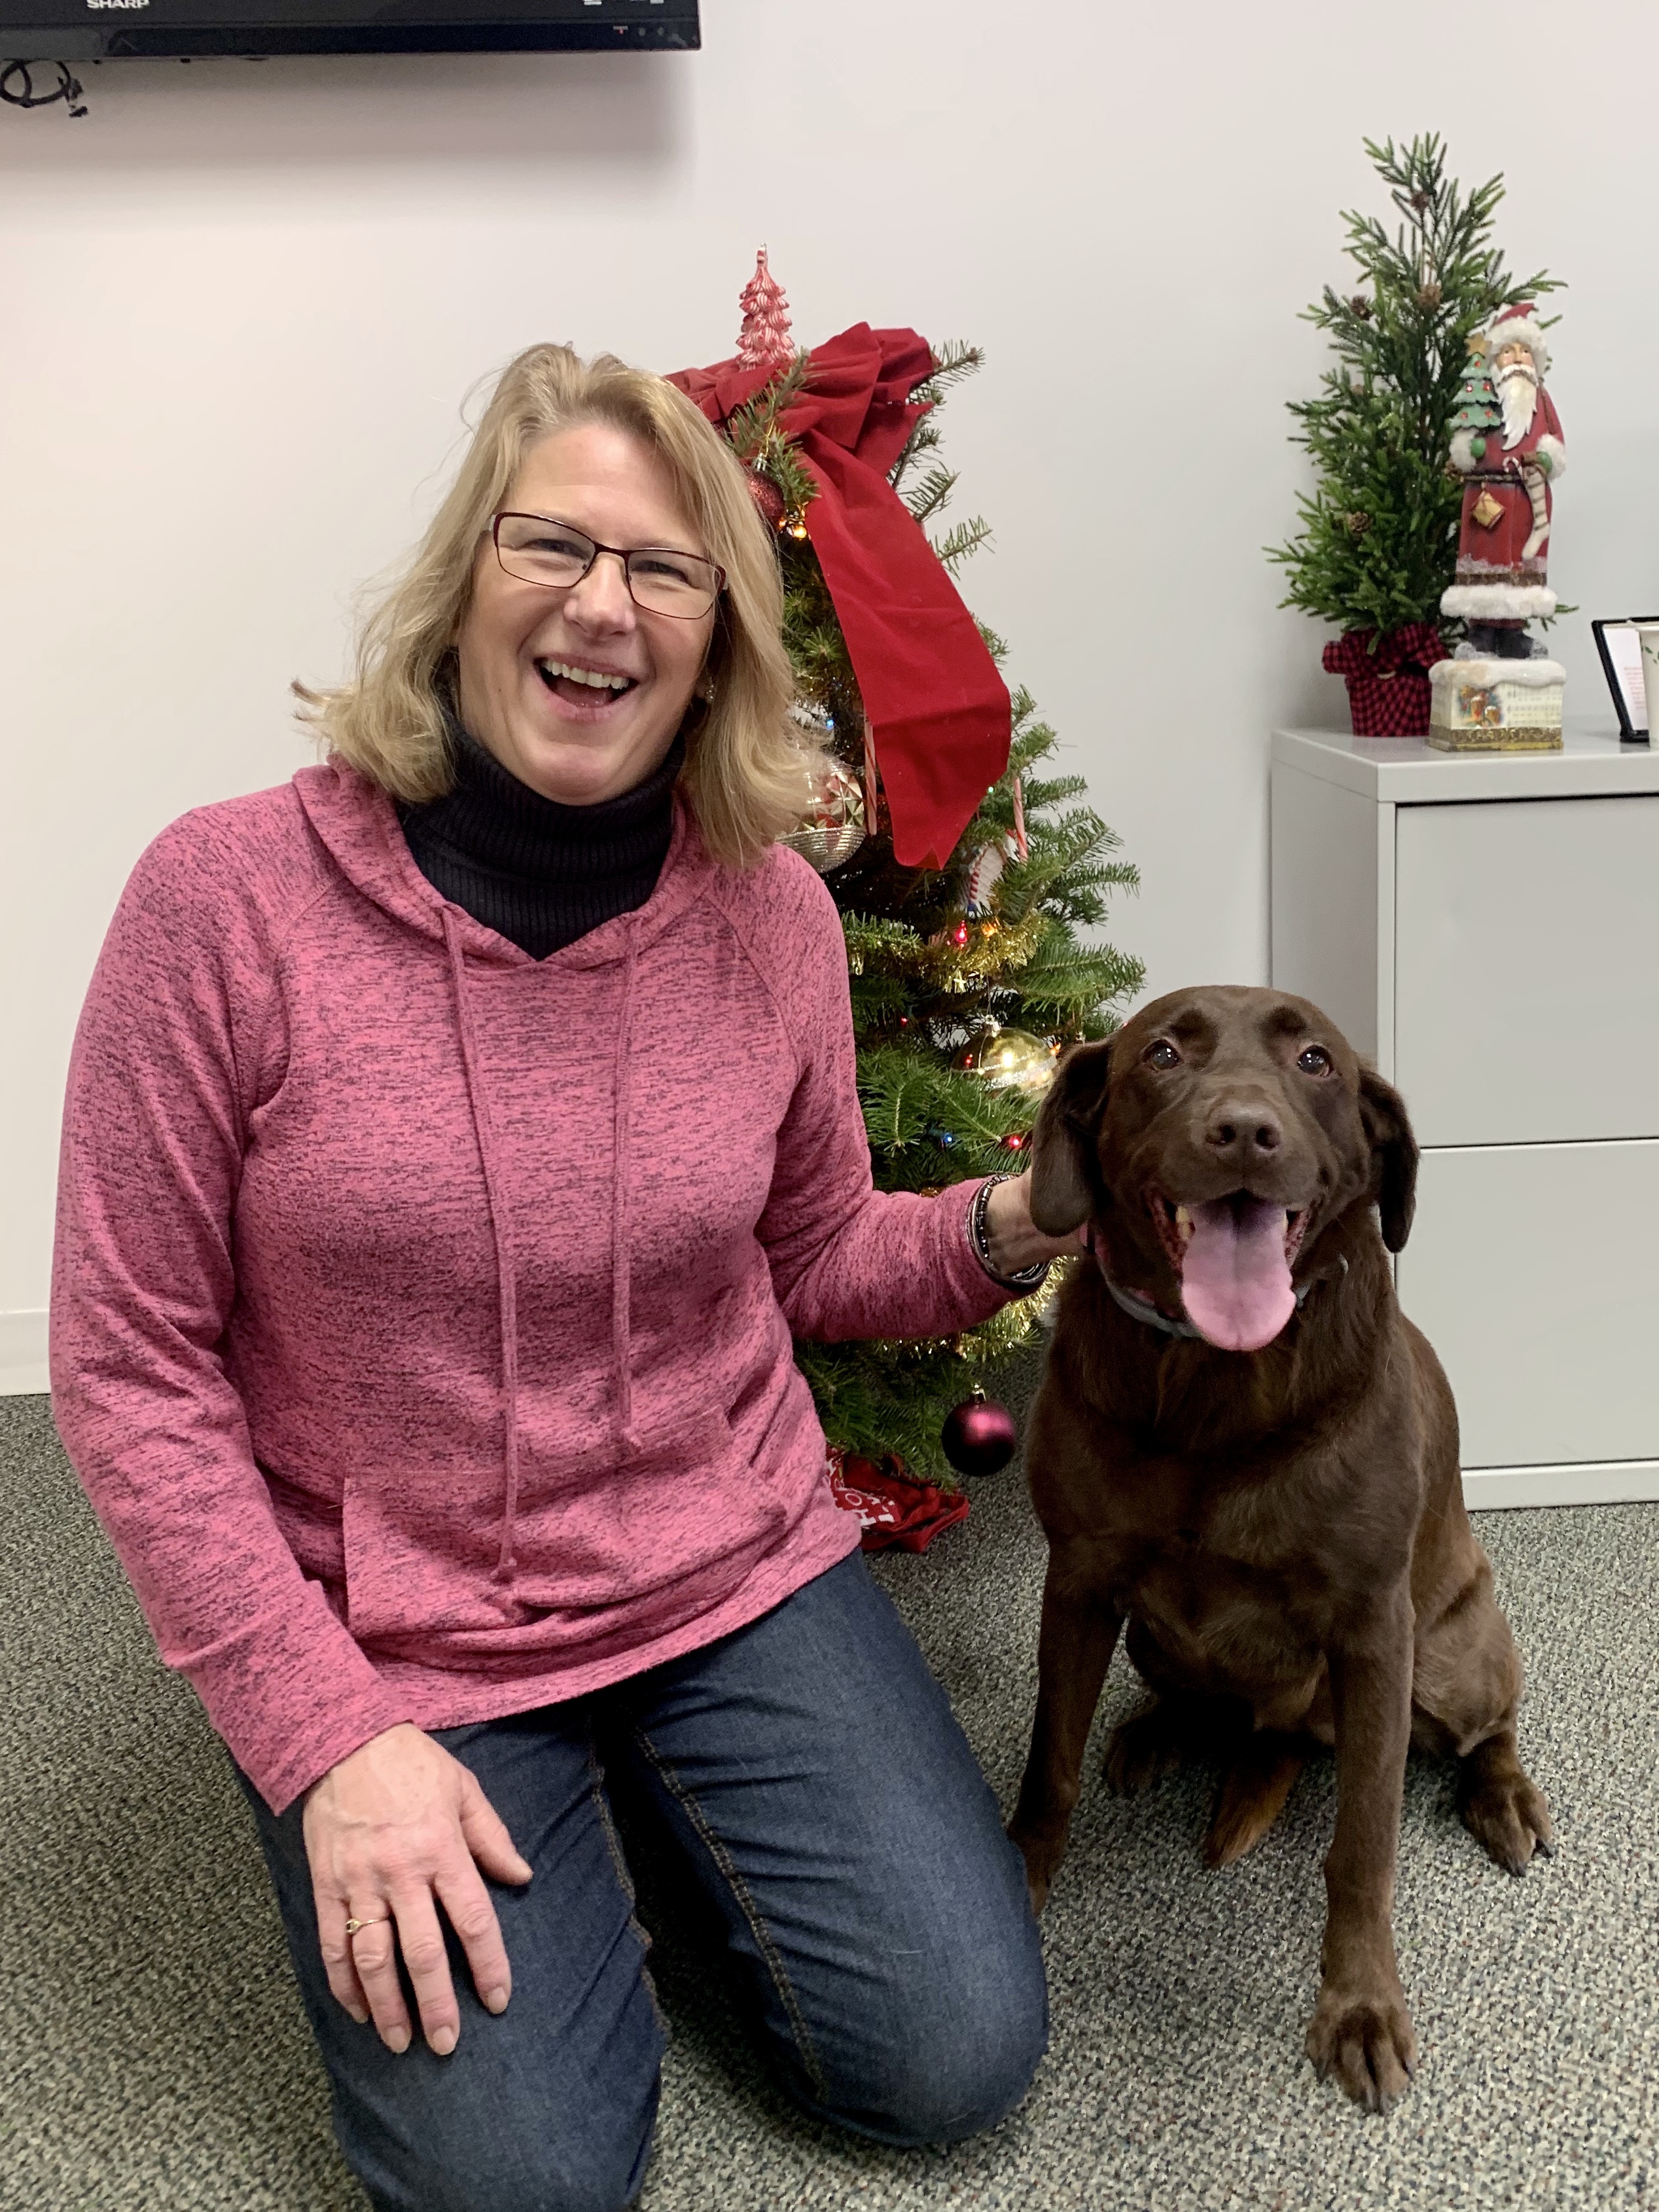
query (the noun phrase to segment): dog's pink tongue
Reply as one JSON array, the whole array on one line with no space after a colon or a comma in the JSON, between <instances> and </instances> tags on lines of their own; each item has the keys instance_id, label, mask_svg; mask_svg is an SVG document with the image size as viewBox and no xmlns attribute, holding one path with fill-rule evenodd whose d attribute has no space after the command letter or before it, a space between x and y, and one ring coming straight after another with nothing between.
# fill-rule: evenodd
<instances>
[{"instance_id":1,"label":"dog's pink tongue","mask_svg":"<svg viewBox=\"0 0 1659 2212\"><path fill-rule=\"evenodd\" d=\"M1282 1330L1296 1307L1285 1251L1286 1211L1242 1195L1191 1208L1193 1227L1182 1267L1182 1299L1188 1317L1207 1341L1220 1348L1249 1352L1266 1346Z\"/></svg>"}]
</instances>

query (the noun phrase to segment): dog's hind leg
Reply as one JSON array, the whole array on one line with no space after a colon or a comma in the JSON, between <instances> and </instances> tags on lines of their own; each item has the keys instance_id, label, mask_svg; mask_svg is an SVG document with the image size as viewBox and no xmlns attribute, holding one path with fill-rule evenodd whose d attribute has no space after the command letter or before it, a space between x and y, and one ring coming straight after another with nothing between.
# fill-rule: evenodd
<instances>
[{"instance_id":1,"label":"dog's hind leg","mask_svg":"<svg viewBox=\"0 0 1659 2212\"><path fill-rule=\"evenodd\" d=\"M1234 1863L1253 1850L1274 1823L1305 1763L1310 1747L1306 1740L1273 1730L1261 1730L1244 1740L1224 1772L1203 1854L1206 1865L1217 1869Z\"/></svg>"},{"instance_id":2,"label":"dog's hind leg","mask_svg":"<svg viewBox=\"0 0 1659 2212\"><path fill-rule=\"evenodd\" d=\"M1464 1824L1497 1863L1518 1876L1536 1852L1550 1854L1554 1837L1544 1796L1524 1771L1518 1756L1515 1719L1522 1688L1522 1668L1506 1619L1496 1602L1489 1563L1471 1534L1467 1543L1462 1582L1419 1639L1413 1680L1414 1732L1422 1741L1451 1751L1458 1758L1458 1808Z\"/></svg>"},{"instance_id":3,"label":"dog's hind leg","mask_svg":"<svg viewBox=\"0 0 1659 2212\"><path fill-rule=\"evenodd\" d=\"M1165 1692L1115 1727L1109 1743L1103 1767L1109 1790L1119 1796L1133 1796L1148 1790L1203 1747L1207 1735L1194 1702Z\"/></svg>"},{"instance_id":4,"label":"dog's hind leg","mask_svg":"<svg viewBox=\"0 0 1659 2212\"><path fill-rule=\"evenodd\" d=\"M1519 1759L1513 1724L1477 1746L1458 1765L1458 1808L1464 1824L1497 1863L1516 1876L1522 1874L1536 1850L1545 1856L1553 1855L1553 1832L1544 1796L1526 1773Z\"/></svg>"}]
</instances>

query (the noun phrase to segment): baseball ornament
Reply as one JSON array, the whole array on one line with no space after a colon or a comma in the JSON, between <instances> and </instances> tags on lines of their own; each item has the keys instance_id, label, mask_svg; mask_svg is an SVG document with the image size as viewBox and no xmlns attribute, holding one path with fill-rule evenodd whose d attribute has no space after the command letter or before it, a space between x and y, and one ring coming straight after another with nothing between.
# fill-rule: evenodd
<instances>
[{"instance_id":1,"label":"baseball ornament","mask_svg":"<svg viewBox=\"0 0 1659 2212\"><path fill-rule=\"evenodd\" d=\"M982 919L994 913L993 893L1006 864L1006 848L995 841L981 848L969 860L965 887L966 912L970 919Z\"/></svg>"}]
</instances>

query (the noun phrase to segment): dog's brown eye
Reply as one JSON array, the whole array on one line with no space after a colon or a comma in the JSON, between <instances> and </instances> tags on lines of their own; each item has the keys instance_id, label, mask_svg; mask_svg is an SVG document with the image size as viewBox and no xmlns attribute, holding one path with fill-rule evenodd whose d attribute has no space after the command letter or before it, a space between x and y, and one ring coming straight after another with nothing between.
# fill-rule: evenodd
<instances>
[{"instance_id":1,"label":"dog's brown eye","mask_svg":"<svg viewBox=\"0 0 1659 2212\"><path fill-rule=\"evenodd\" d=\"M1154 1042L1143 1055L1146 1064L1159 1069L1169 1069L1181 1064L1181 1054L1174 1044L1167 1039L1160 1039Z\"/></svg>"},{"instance_id":2,"label":"dog's brown eye","mask_svg":"<svg viewBox=\"0 0 1659 2212\"><path fill-rule=\"evenodd\" d=\"M1332 1066L1330 1055L1321 1047L1310 1046L1304 1050L1298 1057L1297 1065L1303 1071L1311 1075L1322 1075L1328 1072Z\"/></svg>"}]
</instances>

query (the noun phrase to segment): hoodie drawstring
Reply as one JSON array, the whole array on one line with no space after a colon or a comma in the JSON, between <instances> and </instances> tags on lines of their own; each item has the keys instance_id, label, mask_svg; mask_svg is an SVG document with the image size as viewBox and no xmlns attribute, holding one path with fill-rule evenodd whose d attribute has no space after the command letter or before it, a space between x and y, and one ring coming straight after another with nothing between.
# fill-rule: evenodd
<instances>
[{"instance_id":1,"label":"hoodie drawstring","mask_svg":"<svg viewBox=\"0 0 1659 2212\"><path fill-rule=\"evenodd\" d=\"M617 1036L614 1089L615 1108L611 1238L613 1261L612 1310L612 1351L617 1371L616 1422L618 1449L624 1455L635 1446L631 1427L631 1285L629 1252L628 1179L630 1109L631 1024L639 933L635 921L630 917Z\"/></svg>"},{"instance_id":2,"label":"hoodie drawstring","mask_svg":"<svg viewBox=\"0 0 1659 2212\"><path fill-rule=\"evenodd\" d=\"M464 959L453 911L447 907L442 913L443 935L451 966L467 1097L482 1167L497 1262L505 1425L505 1486L500 1552L495 1574L498 1579L510 1578L514 1568L514 1547L519 1488L518 1388L516 1285L497 1164L477 1075L476 1039L465 980Z\"/></svg>"},{"instance_id":3,"label":"hoodie drawstring","mask_svg":"<svg viewBox=\"0 0 1659 2212\"><path fill-rule=\"evenodd\" d=\"M443 934L451 969L467 1099L483 1172L496 1256L505 1422L505 1490L496 1577L508 1579L514 1571L514 1538L520 1487L516 1280L498 1163L478 1075L476 1036L457 922L453 908L442 913ZM630 923L617 1034L611 1237L613 1266L611 1330L616 1381L615 1425L619 1452L625 1455L637 1447L631 1424L631 1285L629 1253L628 1170L631 1114L631 1024L638 951L638 929Z\"/></svg>"}]
</instances>

